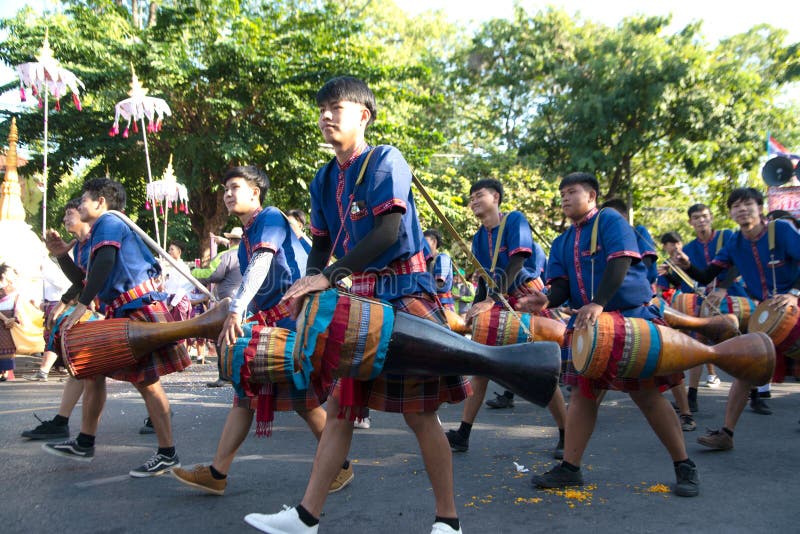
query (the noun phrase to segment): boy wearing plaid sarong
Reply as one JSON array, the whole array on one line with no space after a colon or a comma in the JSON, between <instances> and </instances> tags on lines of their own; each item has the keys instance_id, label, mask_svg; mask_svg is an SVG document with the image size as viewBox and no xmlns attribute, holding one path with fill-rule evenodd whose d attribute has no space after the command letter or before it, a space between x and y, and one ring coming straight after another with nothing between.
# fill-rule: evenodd
<instances>
[{"instance_id":1,"label":"boy wearing plaid sarong","mask_svg":"<svg viewBox=\"0 0 800 534\"><path fill-rule=\"evenodd\" d=\"M74 311L61 323L62 332L70 329L82 316L95 297L105 304L107 317L124 317L145 322L172 322L171 317L164 302L166 295L157 291L157 279L161 271L160 266L143 242L122 220L107 212L111 210L123 211L126 203L126 192L120 183L105 178L88 180L83 186L81 201L78 210L82 221L91 224L89 268L86 277L86 282ZM191 362L183 344L174 343L160 349L141 359L134 365L111 372L108 377L131 382L143 397L158 440L158 451L142 465L130 471L132 477L147 477L159 475L180 464L174 445L171 426L169 402L158 377L188 368ZM45 452L85 462L93 460L95 436L106 397L106 377L102 375L84 379L83 410L80 435L74 440L43 445Z\"/></svg>"},{"instance_id":2,"label":"boy wearing plaid sarong","mask_svg":"<svg viewBox=\"0 0 800 534\"><path fill-rule=\"evenodd\" d=\"M539 292L521 299L520 306L530 311L559 306L566 302L576 311L568 324L564 342L567 353L567 369L564 374L564 382L573 386L567 416L563 462L548 472L533 477L532 485L542 488L557 488L584 484L580 468L581 460L593 431L599 406L597 397L600 390L615 389L627 392L645 416L673 460L677 481L673 491L680 496L695 496L700 492L696 467L687 454L678 418L668 401L661 394L660 389L674 386L682 381L682 374L644 379L591 380L579 375L572 365L569 350L573 330L592 327L602 312L614 312L626 317L636 317L663 323L656 308L649 306L652 290L633 229L619 213L613 210L604 210L601 215L595 206L600 184L593 175L586 173L572 173L561 179L560 188L563 212L574 224L553 242L548 263L547 279L551 286L549 296ZM591 250L592 235L596 235L596 250ZM595 221L598 232L594 232Z\"/></svg>"},{"instance_id":3,"label":"boy wearing plaid sarong","mask_svg":"<svg viewBox=\"0 0 800 534\"><path fill-rule=\"evenodd\" d=\"M444 314L435 300L435 282L426 269L423 248L424 239L411 192L411 172L400 152L391 146L368 147L364 132L375 118L376 105L374 95L363 81L349 77L340 77L328 81L318 93L319 127L325 140L333 146L336 157L319 171L311 185L311 221L313 240L306 274L284 295L284 300L299 303L305 294L334 287L341 278L352 275L352 293L388 300L398 310L426 317L444 324ZM468 383L460 377L422 377L384 375L371 382L356 382L351 379L338 379L327 401L328 418L315 457L310 480L301 504L276 514L249 514L244 520L263 532L316 533L329 486L345 458L352 438L354 420L364 417L364 408L403 413L406 422L416 435L435 498L436 508L433 533L460 533L454 496L451 452L436 414L437 407L443 402L457 402L469 395ZM332 253L338 260L326 268Z\"/></svg>"}]
</instances>

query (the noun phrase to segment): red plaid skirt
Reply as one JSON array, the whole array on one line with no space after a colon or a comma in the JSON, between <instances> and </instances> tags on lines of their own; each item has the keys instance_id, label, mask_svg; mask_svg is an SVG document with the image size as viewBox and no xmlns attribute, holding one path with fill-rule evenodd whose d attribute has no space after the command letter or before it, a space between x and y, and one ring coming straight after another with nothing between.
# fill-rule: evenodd
<instances>
[{"instance_id":1,"label":"red plaid skirt","mask_svg":"<svg viewBox=\"0 0 800 534\"><path fill-rule=\"evenodd\" d=\"M677 373L670 375L653 377L644 379L616 377L612 380L602 379L588 379L579 374L572 363L571 343L574 330L570 328L566 330L562 347L562 378L564 384L579 387L582 394L588 398L595 398L594 391L601 390L614 390L628 392L657 388L662 392L678 385L683 381L683 373ZM663 321L653 319L654 323L667 326Z\"/></svg>"},{"instance_id":2,"label":"red plaid skirt","mask_svg":"<svg viewBox=\"0 0 800 534\"><path fill-rule=\"evenodd\" d=\"M360 419L365 416L365 408L394 413L415 413L436 411L441 403L459 403L472 393L471 386L465 378L460 376L426 377L407 375L384 374L369 382L357 381L348 378L338 379L334 382L331 395L338 400L342 409L340 416L347 415L350 420ZM446 326L447 322L442 309L434 298L425 294L416 294L403 297L391 302L396 312L414 315Z\"/></svg>"},{"instance_id":3,"label":"red plaid skirt","mask_svg":"<svg viewBox=\"0 0 800 534\"><path fill-rule=\"evenodd\" d=\"M161 376L186 369L191 363L186 347L181 343L173 343L160 349L141 359L134 365L117 370L107 376L114 379L133 383L154 382ZM155 323L173 322L173 318L164 302L158 301L127 313L125 316L131 320Z\"/></svg>"}]
</instances>

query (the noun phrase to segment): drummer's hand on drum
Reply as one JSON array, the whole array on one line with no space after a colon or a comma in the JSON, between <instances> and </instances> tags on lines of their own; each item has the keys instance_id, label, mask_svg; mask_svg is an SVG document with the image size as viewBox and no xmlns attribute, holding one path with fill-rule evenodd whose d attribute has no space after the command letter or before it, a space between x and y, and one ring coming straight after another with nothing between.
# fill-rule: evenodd
<instances>
[{"instance_id":1,"label":"drummer's hand on drum","mask_svg":"<svg viewBox=\"0 0 800 534\"><path fill-rule=\"evenodd\" d=\"M597 319L603 311L603 307L595 303L589 303L580 308L577 313L574 325L575 330L591 327L596 323Z\"/></svg>"},{"instance_id":2,"label":"drummer's hand on drum","mask_svg":"<svg viewBox=\"0 0 800 534\"><path fill-rule=\"evenodd\" d=\"M485 312L491 310L494 305L494 299L488 298L484 300L473 304L466 314L465 319L466 324L470 324L473 318L478 315Z\"/></svg>"},{"instance_id":3,"label":"drummer's hand on drum","mask_svg":"<svg viewBox=\"0 0 800 534\"><path fill-rule=\"evenodd\" d=\"M547 296L539 290L533 290L531 294L525 296L518 299L515 307L517 311L529 313L537 313L546 308L549 302Z\"/></svg>"},{"instance_id":4,"label":"drummer's hand on drum","mask_svg":"<svg viewBox=\"0 0 800 534\"><path fill-rule=\"evenodd\" d=\"M45 236L45 246L50 254L56 257L65 255L69 252L76 242L75 238L68 243L64 241L58 232L53 229L48 229Z\"/></svg>"},{"instance_id":5,"label":"drummer's hand on drum","mask_svg":"<svg viewBox=\"0 0 800 534\"><path fill-rule=\"evenodd\" d=\"M798 298L790 294L778 294L771 298L767 305L771 308L776 311L781 311L787 306L791 306L798 307Z\"/></svg>"},{"instance_id":6,"label":"drummer's hand on drum","mask_svg":"<svg viewBox=\"0 0 800 534\"><path fill-rule=\"evenodd\" d=\"M78 302L75 306L74 310L65 318L61 324L61 333L65 332L68 330L81 319L87 308L82 303Z\"/></svg>"},{"instance_id":7,"label":"drummer's hand on drum","mask_svg":"<svg viewBox=\"0 0 800 534\"><path fill-rule=\"evenodd\" d=\"M237 338L245 336L242 327L241 329L242 317L237 313L230 313L227 317L223 325L223 327L217 341L220 346L233 346L235 343Z\"/></svg>"},{"instance_id":8,"label":"drummer's hand on drum","mask_svg":"<svg viewBox=\"0 0 800 534\"><path fill-rule=\"evenodd\" d=\"M306 276L301 278L294 283L286 292L283 296L280 302L285 303L294 299L295 304L292 308L293 318L299 311L298 303L302 303L304 295L313 292L322 291L331 287L327 278L321 274Z\"/></svg>"},{"instance_id":9,"label":"drummer's hand on drum","mask_svg":"<svg viewBox=\"0 0 800 534\"><path fill-rule=\"evenodd\" d=\"M60 301L53 307L46 319L46 328L51 330L56 319L68 306L64 303Z\"/></svg>"}]
</instances>

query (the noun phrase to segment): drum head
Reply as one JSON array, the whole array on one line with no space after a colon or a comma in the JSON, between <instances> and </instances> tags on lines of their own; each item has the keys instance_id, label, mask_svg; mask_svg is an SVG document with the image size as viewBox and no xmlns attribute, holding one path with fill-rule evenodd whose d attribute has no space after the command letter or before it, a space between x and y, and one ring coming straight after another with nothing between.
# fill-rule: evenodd
<instances>
[{"instance_id":1,"label":"drum head","mask_svg":"<svg viewBox=\"0 0 800 534\"><path fill-rule=\"evenodd\" d=\"M572 351L572 363L578 373L583 374L589 365L591 359L591 355L597 330L597 323L592 327L574 331L571 345Z\"/></svg>"},{"instance_id":2,"label":"drum head","mask_svg":"<svg viewBox=\"0 0 800 534\"><path fill-rule=\"evenodd\" d=\"M748 332L762 332L770 335L780 323L783 318L783 314L768 307L770 300L766 300L759 304L750 317L748 324Z\"/></svg>"}]
</instances>

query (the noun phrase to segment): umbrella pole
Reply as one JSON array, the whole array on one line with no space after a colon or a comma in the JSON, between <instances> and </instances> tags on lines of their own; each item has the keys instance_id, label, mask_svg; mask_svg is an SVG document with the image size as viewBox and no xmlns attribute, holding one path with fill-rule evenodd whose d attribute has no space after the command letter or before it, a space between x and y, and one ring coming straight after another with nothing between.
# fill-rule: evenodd
<instances>
[{"instance_id":1,"label":"umbrella pole","mask_svg":"<svg viewBox=\"0 0 800 534\"><path fill-rule=\"evenodd\" d=\"M168 249L167 233L167 229L168 215L169 211L168 206L165 208L164 225L164 245L163 247L165 250ZM164 203L166 206L166 199Z\"/></svg>"},{"instance_id":2,"label":"umbrella pole","mask_svg":"<svg viewBox=\"0 0 800 534\"><path fill-rule=\"evenodd\" d=\"M46 235L47 205L48 168L48 114L49 102L48 97L49 90L45 79L44 92L44 134L43 167L43 189L42 212L42 238L44 239Z\"/></svg>"},{"instance_id":3,"label":"umbrella pole","mask_svg":"<svg viewBox=\"0 0 800 534\"><path fill-rule=\"evenodd\" d=\"M152 177L150 159L149 155L148 144L146 136L146 130L144 118L143 116L140 120L141 120L142 132L144 143L144 147L146 159L147 174L148 180L148 184L152 183ZM153 211L155 231L156 238L156 242L160 241L158 222L158 218L156 208L156 204L155 199L152 206Z\"/></svg>"}]
</instances>

